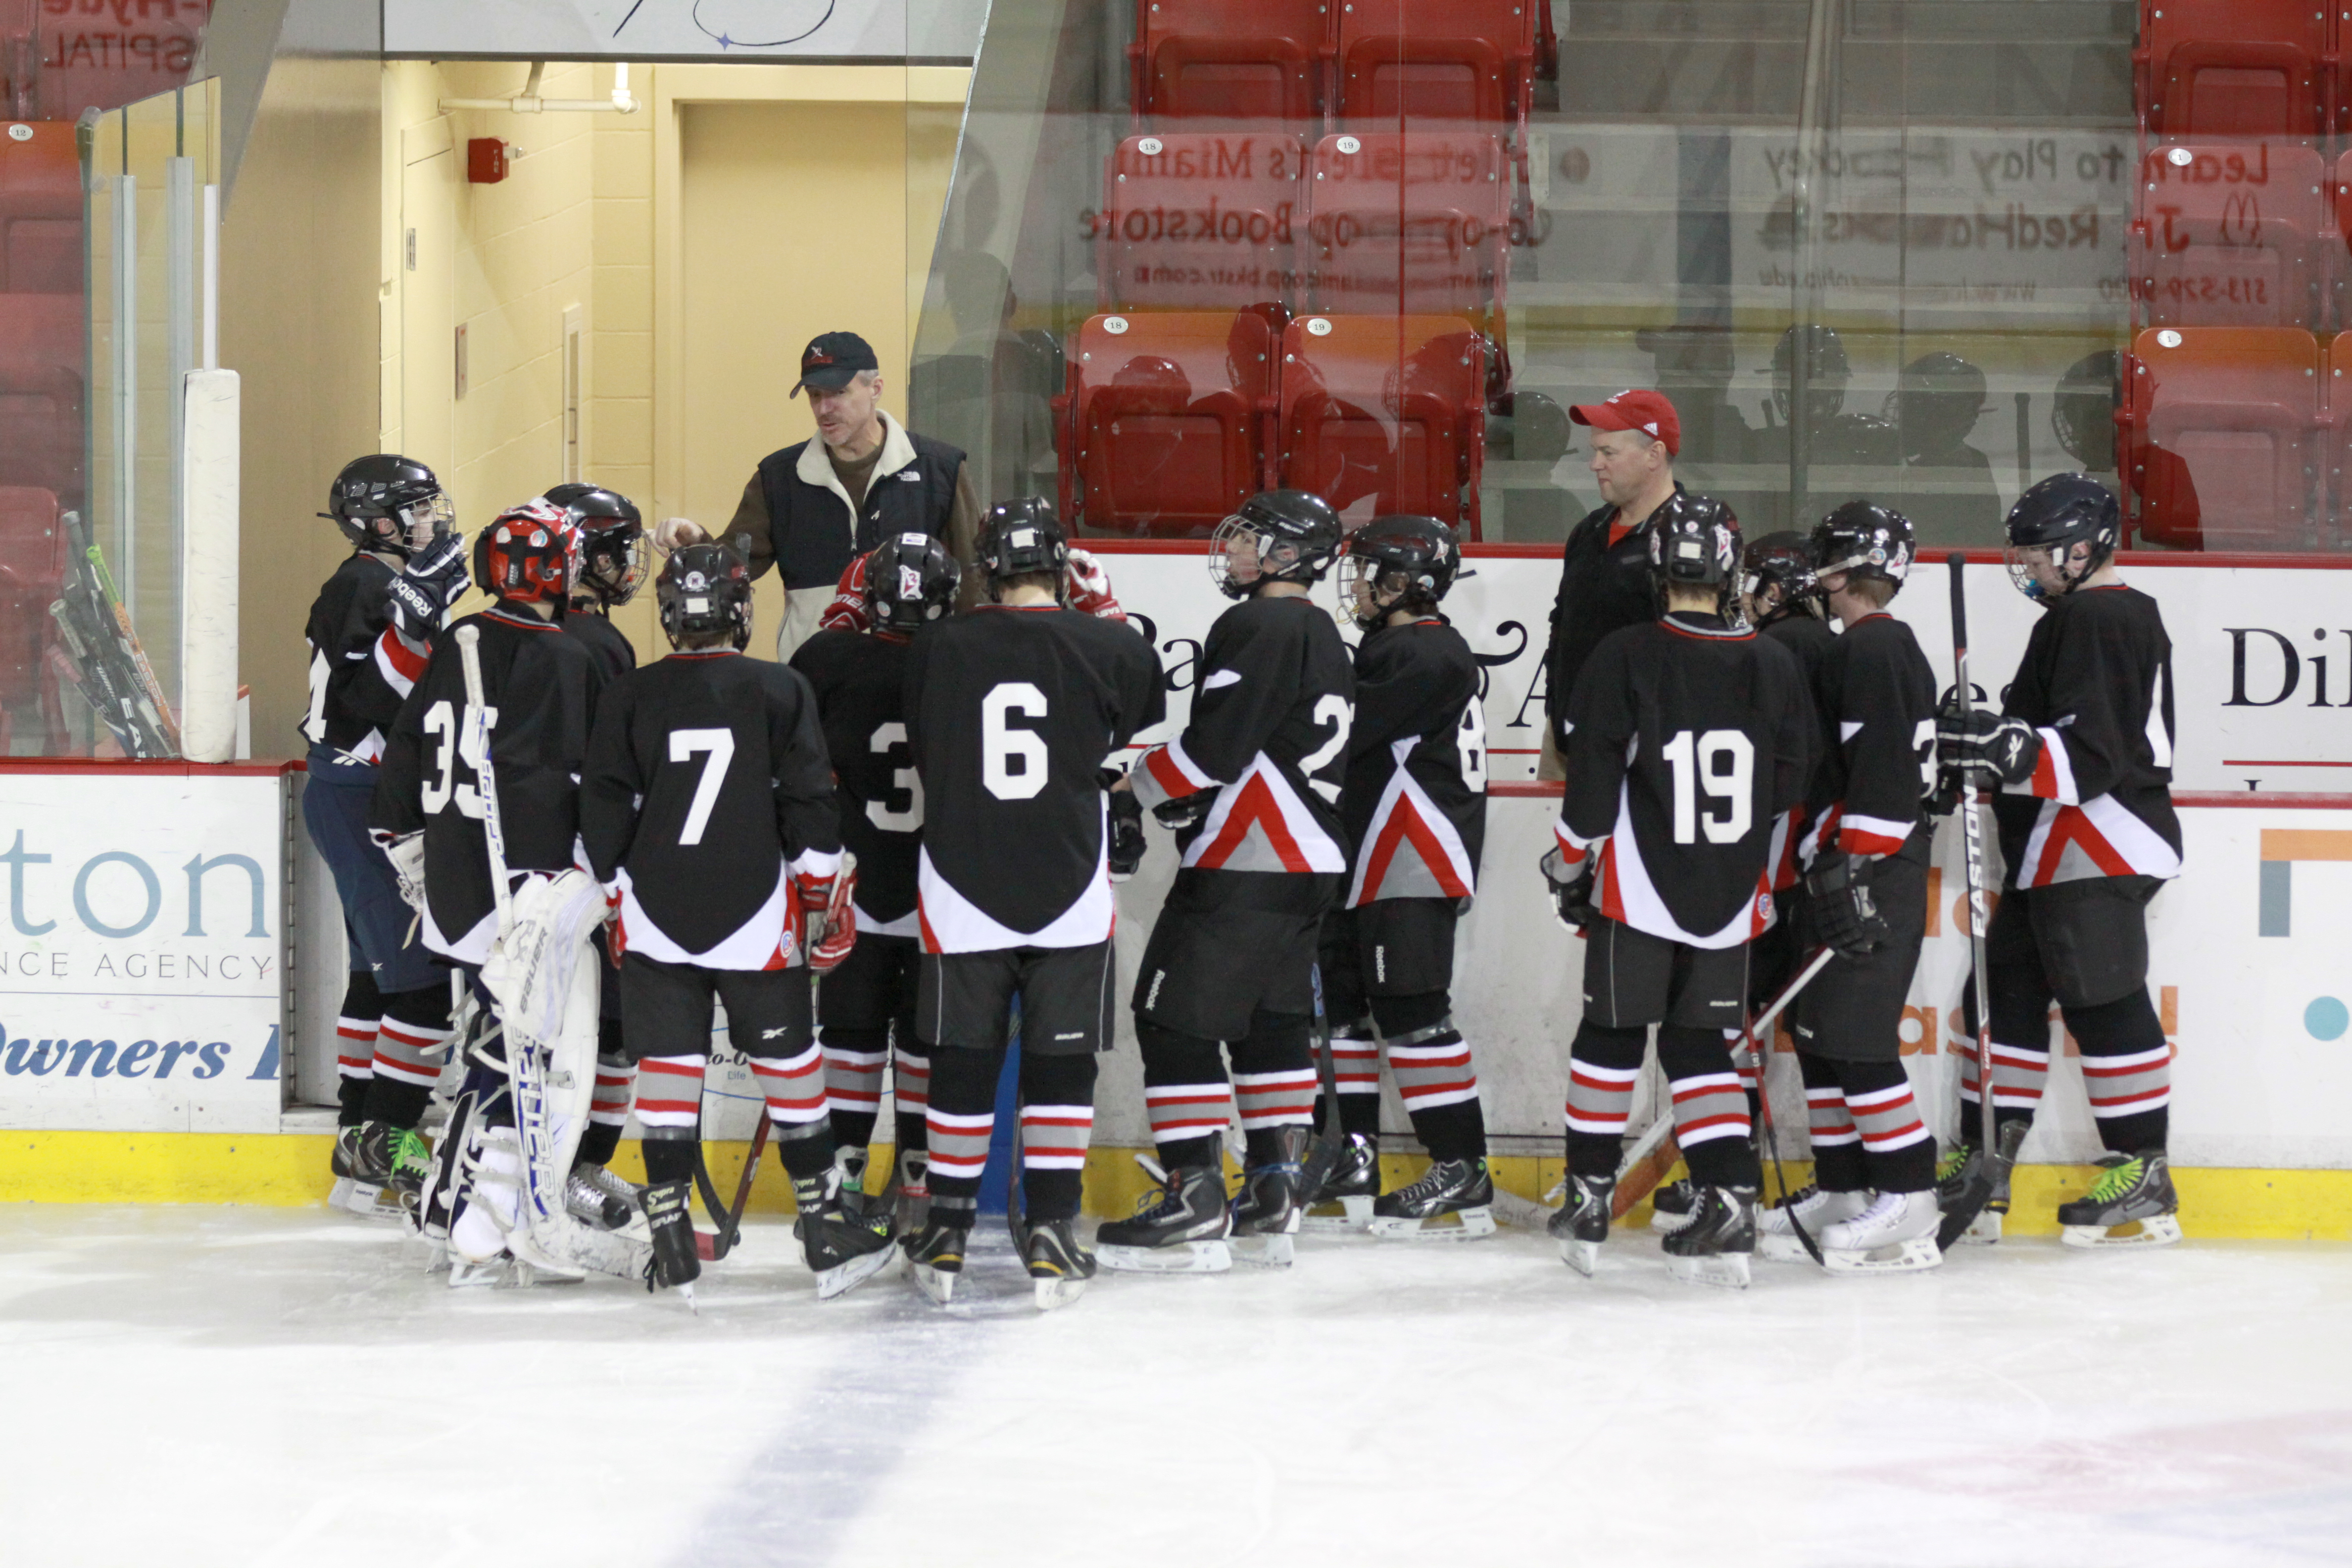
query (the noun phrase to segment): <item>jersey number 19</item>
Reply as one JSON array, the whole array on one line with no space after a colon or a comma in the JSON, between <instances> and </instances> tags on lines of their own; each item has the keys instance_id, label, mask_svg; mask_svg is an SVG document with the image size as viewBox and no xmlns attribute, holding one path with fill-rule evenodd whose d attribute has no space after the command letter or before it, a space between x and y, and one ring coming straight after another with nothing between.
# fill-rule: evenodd
<instances>
[{"instance_id":1,"label":"jersey number 19","mask_svg":"<svg viewBox=\"0 0 2352 1568\"><path fill-rule=\"evenodd\" d=\"M1676 733L1660 751L1671 768L1674 790L1673 835L1676 844L1694 844L1702 826L1708 843L1736 843L1747 835L1752 824L1753 745L1744 731L1715 729L1699 734L1686 729ZM1723 815L1697 813L1697 786L1725 804Z\"/></svg>"}]
</instances>

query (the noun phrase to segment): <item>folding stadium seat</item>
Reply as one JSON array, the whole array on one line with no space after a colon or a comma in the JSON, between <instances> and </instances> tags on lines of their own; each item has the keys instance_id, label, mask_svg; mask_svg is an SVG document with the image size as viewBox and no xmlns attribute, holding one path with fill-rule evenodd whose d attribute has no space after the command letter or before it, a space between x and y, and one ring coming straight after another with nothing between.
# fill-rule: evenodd
<instances>
[{"instance_id":1,"label":"folding stadium seat","mask_svg":"<svg viewBox=\"0 0 2352 1568\"><path fill-rule=\"evenodd\" d=\"M2138 213L2132 233L2134 291L2146 302L2151 324L2178 326L2319 326L2326 265L2323 237L2330 231L2327 172L2319 153L2300 143L2257 142L2186 142L2151 149L2142 161Z\"/></svg>"},{"instance_id":2,"label":"folding stadium seat","mask_svg":"<svg viewBox=\"0 0 2352 1568\"><path fill-rule=\"evenodd\" d=\"M1367 516L1397 512L1423 513L1450 523L1468 522L1470 539L1478 537L1477 488L1483 459L1486 344L1455 315L1401 316L1312 316L1292 321L1283 337L1279 458L1281 483L1319 493L1342 510L1369 500Z\"/></svg>"},{"instance_id":3,"label":"folding stadium seat","mask_svg":"<svg viewBox=\"0 0 2352 1568\"><path fill-rule=\"evenodd\" d=\"M1307 226L1309 283L1315 310L1339 313L1464 314L1493 335L1502 310L1508 268L1510 179L1500 137L1481 132L1407 131L1326 136L1315 148Z\"/></svg>"},{"instance_id":4,"label":"folding stadium seat","mask_svg":"<svg viewBox=\"0 0 2352 1568\"><path fill-rule=\"evenodd\" d=\"M1137 42L1129 46L1135 110L1156 120L1194 118L1234 121L1304 123L1322 114L1332 37L1329 0L1139 0Z\"/></svg>"},{"instance_id":5,"label":"folding stadium seat","mask_svg":"<svg viewBox=\"0 0 2352 1568\"><path fill-rule=\"evenodd\" d=\"M2329 89L2323 66L2328 55L2326 8L2306 0L2142 0L2138 46L2135 51L2136 93L2144 126L2150 134L2175 137L2262 136L2315 137L2325 132Z\"/></svg>"},{"instance_id":6,"label":"folding stadium seat","mask_svg":"<svg viewBox=\"0 0 2352 1568\"><path fill-rule=\"evenodd\" d=\"M1064 422L1060 470L1060 514L1097 531L1164 537L1206 536L1243 500L1270 484L1264 457L1276 411L1273 331L1264 313L1223 311L1095 316L1081 328L1066 393L1055 402Z\"/></svg>"},{"instance_id":7,"label":"folding stadium seat","mask_svg":"<svg viewBox=\"0 0 2352 1568\"><path fill-rule=\"evenodd\" d=\"M0 139L0 292L81 293L83 205L74 125L67 122L36 122L15 127L33 133L27 140Z\"/></svg>"},{"instance_id":8,"label":"folding stadium seat","mask_svg":"<svg viewBox=\"0 0 2352 1568\"><path fill-rule=\"evenodd\" d=\"M2313 334L2294 329L2223 327L2144 330L2135 341L2126 387L2126 420L2141 538L2158 544L2210 550L2291 550L2310 548L2320 541L2320 355Z\"/></svg>"},{"instance_id":9,"label":"folding stadium seat","mask_svg":"<svg viewBox=\"0 0 2352 1568\"><path fill-rule=\"evenodd\" d=\"M1538 49L1539 0L1341 0L1338 40L1341 118L1355 121L1473 121L1499 130L1507 120L1524 121L1531 98Z\"/></svg>"},{"instance_id":10,"label":"folding stadium seat","mask_svg":"<svg viewBox=\"0 0 2352 1568\"><path fill-rule=\"evenodd\" d=\"M1229 309L1256 300L1288 307L1297 296L1297 247L1305 219L1301 184L1307 156L1301 138L1279 133L1242 132L1206 133L1163 132L1126 138L1113 153L1097 232L1101 239L1100 276L1106 306Z\"/></svg>"},{"instance_id":11,"label":"folding stadium seat","mask_svg":"<svg viewBox=\"0 0 2352 1568\"><path fill-rule=\"evenodd\" d=\"M47 608L62 592L68 546L56 495L45 489L0 487L0 755L13 750L29 722L35 724L43 755L62 750L66 738L57 672L49 652L58 643L58 626Z\"/></svg>"}]
</instances>

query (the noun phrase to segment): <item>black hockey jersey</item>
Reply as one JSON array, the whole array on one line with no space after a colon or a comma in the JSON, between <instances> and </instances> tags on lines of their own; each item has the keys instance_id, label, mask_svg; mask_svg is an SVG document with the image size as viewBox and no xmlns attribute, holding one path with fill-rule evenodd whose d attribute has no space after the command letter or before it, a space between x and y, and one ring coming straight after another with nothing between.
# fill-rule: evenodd
<instances>
[{"instance_id":1,"label":"black hockey jersey","mask_svg":"<svg viewBox=\"0 0 2352 1568\"><path fill-rule=\"evenodd\" d=\"M1346 906L1399 898L1463 899L1475 893L1485 830L1486 781L1486 731L1475 658L1461 634L1440 617L1376 629L1364 637L1355 656L1355 709L1340 802L1341 822L1356 851Z\"/></svg>"},{"instance_id":2,"label":"black hockey jersey","mask_svg":"<svg viewBox=\"0 0 2352 1568\"><path fill-rule=\"evenodd\" d=\"M1778 616L1758 629L1796 656L1808 693L1818 691L1823 656L1837 642L1837 634L1827 622L1799 611ZM1807 827L1805 805L1800 804L1782 815L1775 830L1769 855L1773 889L1779 891L1792 888L1802 877L1800 853ZM1814 753L1818 759L1835 742L1823 720L1824 731L1817 736Z\"/></svg>"},{"instance_id":3,"label":"black hockey jersey","mask_svg":"<svg viewBox=\"0 0 2352 1568\"><path fill-rule=\"evenodd\" d=\"M565 634L583 643L595 657L603 679L609 683L638 668L635 648L625 632L614 625L607 616L592 610L568 609L557 622Z\"/></svg>"},{"instance_id":4,"label":"black hockey jersey","mask_svg":"<svg viewBox=\"0 0 2352 1568\"><path fill-rule=\"evenodd\" d=\"M860 934L917 936L918 865L925 802L922 782L913 764L907 721L906 673L911 649L908 641L882 635L836 628L818 632L797 648L790 662L813 687L836 784L835 801L842 838L858 860L857 914Z\"/></svg>"},{"instance_id":5,"label":"black hockey jersey","mask_svg":"<svg viewBox=\"0 0 2352 1568\"><path fill-rule=\"evenodd\" d=\"M370 812L370 827L402 835L425 830L427 897L422 935L431 951L473 964L486 961L495 931L495 903L489 877L479 784L480 759L462 742L471 727L457 628L476 626L509 871L561 871L577 861L577 784L603 678L585 646L527 612L495 605L441 630L389 736Z\"/></svg>"},{"instance_id":6,"label":"black hockey jersey","mask_svg":"<svg viewBox=\"0 0 2352 1568\"><path fill-rule=\"evenodd\" d=\"M2003 710L2035 725L2044 744L2033 775L1994 796L2010 887L2040 887L2081 879L2137 874L2168 879L2180 870L2182 837L2169 794L2175 733L2169 642L2155 599L2118 584L2071 592L2051 601L2032 631Z\"/></svg>"},{"instance_id":7,"label":"black hockey jersey","mask_svg":"<svg viewBox=\"0 0 2352 1568\"><path fill-rule=\"evenodd\" d=\"M1736 946L1764 930L1771 919L1769 854L1777 818L1801 800L1812 769L1816 722L1797 660L1775 640L1729 627L1716 616L1677 611L1652 624L1614 632L1595 648L1569 700L1562 812L1556 828L1563 857L1572 864L1603 838L1600 909L1610 918L1668 940L1713 950Z\"/></svg>"},{"instance_id":8,"label":"black hockey jersey","mask_svg":"<svg viewBox=\"0 0 2352 1568\"><path fill-rule=\"evenodd\" d=\"M621 904L615 947L662 962L730 970L781 970L799 958L803 927L793 875L831 876L840 868L840 847L830 771L814 699L804 678L788 668L721 649L672 654L621 679L603 693L580 792L581 833L592 869Z\"/></svg>"},{"instance_id":9,"label":"black hockey jersey","mask_svg":"<svg viewBox=\"0 0 2352 1568\"><path fill-rule=\"evenodd\" d=\"M1232 606L1212 626L1198 662L1199 679L1188 722L1177 738L1146 752L1133 771L1136 793L1148 807L1213 789L1217 797L1203 819L1179 834L1181 867L1205 870L1344 874L1348 868L1347 839L1337 811L1353 720L1354 667L1328 612L1304 596L1257 596Z\"/></svg>"},{"instance_id":10,"label":"black hockey jersey","mask_svg":"<svg viewBox=\"0 0 2352 1568\"><path fill-rule=\"evenodd\" d=\"M357 552L345 560L323 585L310 612L305 633L310 652L309 669L310 704L299 729L311 746L326 746L364 763L381 761L387 735L423 662L422 653L401 642L389 629L385 590L397 570L375 556Z\"/></svg>"},{"instance_id":11,"label":"black hockey jersey","mask_svg":"<svg viewBox=\"0 0 2352 1568\"><path fill-rule=\"evenodd\" d=\"M1810 795L1803 860L1809 866L1823 846L1860 856L1903 856L1924 865L1929 858L1933 828L1924 808L1934 789L1937 680L1909 626L1883 612L1860 618L1832 640L1814 676L1811 692L1827 740Z\"/></svg>"},{"instance_id":12,"label":"black hockey jersey","mask_svg":"<svg viewBox=\"0 0 2352 1568\"><path fill-rule=\"evenodd\" d=\"M926 812L919 863L920 934L927 952L971 952L1019 947L1076 947L1103 942L1112 931L1115 910L1108 864L1107 804L1098 773L1136 731L1164 718L1164 682L1155 652L1133 627L1069 609L987 605L918 633L907 661L905 702L912 759L923 784Z\"/></svg>"}]
</instances>

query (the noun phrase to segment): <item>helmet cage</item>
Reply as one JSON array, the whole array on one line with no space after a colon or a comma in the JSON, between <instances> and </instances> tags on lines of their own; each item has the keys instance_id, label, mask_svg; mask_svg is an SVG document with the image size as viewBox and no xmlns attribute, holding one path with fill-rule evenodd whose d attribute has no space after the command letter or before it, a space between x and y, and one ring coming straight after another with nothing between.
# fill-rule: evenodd
<instances>
[{"instance_id":1,"label":"helmet cage","mask_svg":"<svg viewBox=\"0 0 2352 1568\"><path fill-rule=\"evenodd\" d=\"M689 639L724 634L738 652L749 644L752 620L752 590L747 563L731 547L711 544L686 546L671 553L656 583L658 614L663 632L676 648Z\"/></svg>"},{"instance_id":2,"label":"helmet cage","mask_svg":"<svg viewBox=\"0 0 2352 1568\"><path fill-rule=\"evenodd\" d=\"M1209 569L1213 579L1229 598L1246 598L1264 582L1285 582L1312 587L1329 570L1339 552L1337 545L1318 550L1306 541L1282 534L1243 514L1229 514L1212 534Z\"/></svg>"},{"instance_id":3,"label":"helmet cage","mask_svg":"<svg viewBox=\"0 0 2352 1568\"><path fill-rule=\"evenodd\" d=\"M646 538L641 526L620 523L585 533L579 586L607 607L626 605L643 586L648 574L649 559Z\"/></svg>"}]
</instances>

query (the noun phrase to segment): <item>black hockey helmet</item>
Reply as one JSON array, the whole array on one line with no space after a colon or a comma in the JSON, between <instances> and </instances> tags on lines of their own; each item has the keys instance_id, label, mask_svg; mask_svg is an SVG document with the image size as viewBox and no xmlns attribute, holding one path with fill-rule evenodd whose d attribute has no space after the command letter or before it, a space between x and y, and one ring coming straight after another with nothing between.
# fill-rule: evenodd
<instances>
[{"instance_id":1,"label":"black hockey helmet","mask_svg":"<svg viewBox=\"0 0 2352 1568\"><path fill-rule=\"evenodd\" d=\"M1916 458L1948 451L1964 441L1980 417L1986 405L1987 380L1982 370L1956 353L1939 351L1919 356L1901 370L1896 389L1888 401L1887 416L1899 427L1904 455Z\"/></svg>"},{"instance_id":2,"label":"black hockey helmet","mask_svg":"<svg viewBox=\"0 0 2352 1568\"><path fill-rule=\"evenodd\" d=\"M568 512L583 535L581 571L575 587L583 597L591 597L609 607L628 603L641 587L647 572L646 539L641 512L635 503L611 489L587 483L568 483L549 489L543 499Z\"/></svg>"},{"instance_id":3,"label":"black hockey helmet","mask_svg":"<svg viewBox=\"0 0 2352 1568\"><path fill-rule=\"evenodd\" d=\"M1474 574L1462 572L1460 548L1454 531L1433 517L1402 514L1377 517L1347 538L1342 595L1354 604L1356 623L1364 630L1372 630L1393 612L1432 613L1459 576ZM1379 598L1382 593L1394 595L1384 604ZM1369 595L1358 595L1359 585L1370 589Z\"/></svg>"},{"instance_id":4,"label":"black hockey helmet","mask_svg":"<svg viewBox=\"0 0 2352 1568\"><path fill-rule=\"evenodd\" d=\"M1811 541L1815 574L1845 573L1851 577L1874 578L1893 584L1898 591L1916 553L1916 530L1908 518L1877 503L1859 499L1847 501L1828 513L1813 531Z\"/></svg>"},{"instance_id":5,"label":"black hockey helmet","mask_svg":"<svg viewBox=\"0 0 2352 1568\"><path fill-rule=\"evenodd\" d=\"M946 616L953 608L961 579L961 565L940 540L926 532L911 531L896 535L867 554L864 565L864 589L871 629L902 637L910 637L925 624Z\"/></svg>"},{"instance_id":6,"label":"black hockey helmet","mask_svg":"<svg viewBox=\"0 0 2352 1568\"><path fill-rule=\"evenodd\" d=\"M1746 545L1741 563L1740 592L1744 598L1752 602L1777 589L1777 596L1756 623L1759 627L1795 615L1815 616L1820 588L1813 568L1813 555L1805 537L1792 531L1781 531L1763 536Z\"/></svg>"},{"instance_id":7,"label":"black hockey helmet","mask_svg":"<svg viewBox=\"0 0 2352 1568\"><path fill-rule=\"evenodd\" d=\"M580 571L582 533L566 510L539 497L501 512L477 537L474 549L474 579L477 584L499 598L519 602L565 603Z\"/></svg>"},{"instance_id":8,"label":"black hockey helmet","mask_svg":"<svg viewBox=\"0 0 2352 1568\"><path fill-rule=\"evenodd\" d=\"M2024 552L2045 550L2055 563L2068 591L2102 568L2116 550L2121 533L2120 508L2114 492L2085 473L2063 473L2044 478L2027 489L2010 510L2005 523L2006 560L2013 582L2028 598L2040 599L2045 593ZM2089 546L2085 559L2077 566L2065 560L2077 543Z\"/></svg>"},{"instance_id":9,"label":"black hockey helmet","mask_svg":"<svg viewBox=\"0 0 2352 1568\"><path fill-rule=\"evenodd\" d=\"M992 598L1000 598L1005 584L1023 575L1048 574L1052 576L1057 603L1066 595L1067 537L1049 501L1032 495L992 506L981 519L975 552L976 563L984 575Z\"/></svg>"},{"instance_id":10,"label":"black hockey helmet","mask_svg":"<svg viewBox=\"0 0 2352 1568\"><path fill-rule=\"evenodd\" d=\"M1852 369L1840 335L1825 323L1790 325L1777 342L1771 362L1772 400L1782 424L1793 424L1796 371L1801 348L1806 384L1806 407L1812 424L1827 423L1842 412Z\"/></svg>"},{"instance_id":11,"label":"black hockey helmet","mask_svg":"<svg viewBox=\"0 0 2352 1568\"><path fill-rule=\"evenodd\" d=\"M1245 500L1221 522L1212 537L1211 573L1222 591L1232 598L1246 598L1262 581L1285 581L1308 586L1319 581L1336 559L1345 541L1345 529L1336 510L1321 498L1306 491L1287 489L1265 491Z\"/></svg>"},{"instance_id":12,"label":"black hockey helmet","mask_svg":"<svg viewBox=\"0 0 2352 1568\"><path fill-rule=\"evenodd\" d=\"M411 556L436 539L448 535L454 525L454 508L429 466L399 455L380 453L361 457L345 465L331 486L329 510L320 515L336 522L358 549Z\"/></svg>"},{"instance_id":13,"label":"black hockey helmet","mask_svg":"<svg viewBox=\"0 0 2352 1568\"><path fill-rule=\"evenodd\" d=\"M1649 544L1652 578L1662 607L1669 586L1714 587L1725 598L1736 584L1741 556L1741 540L1737 518L1727 505L1717 499L1677 489L1649 519Z\"/></svg>"},{"instance_id":14,"label":"black hockey helmet","mask_svg":"<svg viewBox=\"0 0 2352 1568\"><path fill-rule=\"evenodd\" d=\"M2112 470L2116 467L2117 434L2115 418L2121 403L2122 354L2110 348L2088 354L2067 368L2056 390L2052 407L2052 427L2064 449L2087 470Z\"/></svg>"},{"instance_id":15,"label":"black hockey helmet","mask_svg":"<svg viewBox=\"0 0 2352 1568\"><path fill-rule=\"evenodd\" d=\"M746 559L730 546L706 542L682 546L668 555L655 583L660 626L675 648L688 637L706 637L715 634L725 635L739 652L749 644L752 621L752 581Z\"/></svg>"}]
</instances>

